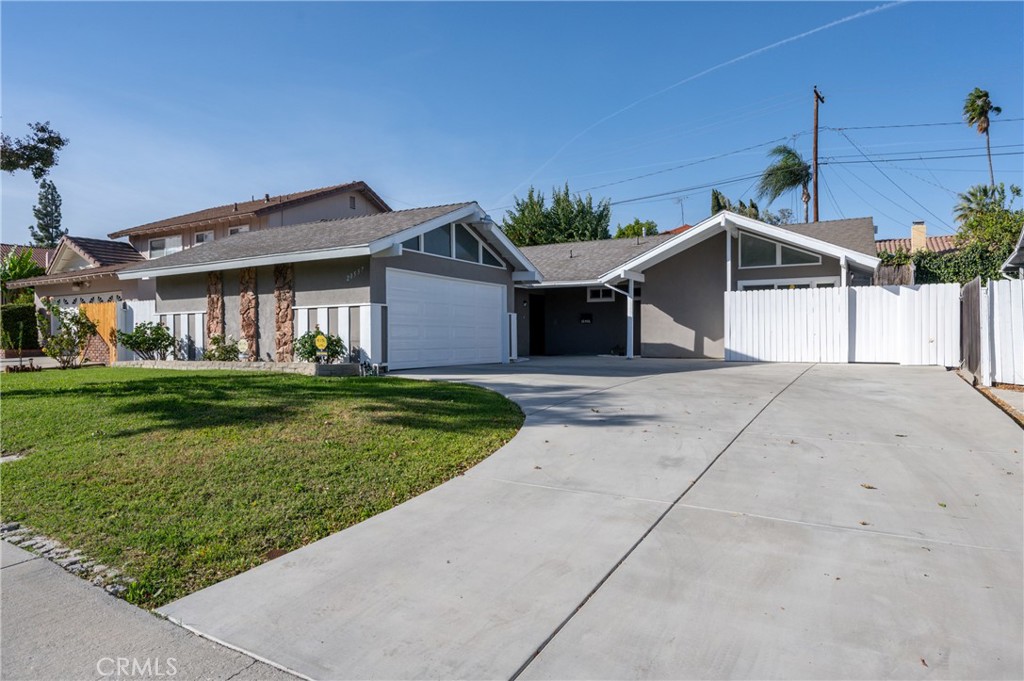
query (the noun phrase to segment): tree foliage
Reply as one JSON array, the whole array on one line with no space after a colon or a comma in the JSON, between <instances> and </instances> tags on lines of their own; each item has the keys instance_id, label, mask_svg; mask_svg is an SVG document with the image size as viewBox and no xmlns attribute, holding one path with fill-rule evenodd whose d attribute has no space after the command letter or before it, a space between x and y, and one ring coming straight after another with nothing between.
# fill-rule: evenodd
<instances>
[{"instance_id":1,"label":"tree foliage","mask_svg":"<svg viewBox=\"0 0 1024 681\"><path fill-rule=\"evenodd\" d=\"M796 189L801 189L801 199L804 204L804 223L809 222L809 206L810 198L809 185L812 179L812 172L811 167L795 149L787 145L778 145L769 151L769 156L775 159L763 172L757 186L757 198L767 197L769 204L783 194Z\"/></svg>"},{"instance_id":2,"label":"tree foliage","mask_svg":"<svg viewBox=\"0 0 1024 681\"><path fill-rule=\"evenodd\" d=\"M129 332L116 331L116 339L119 344L132 351L144 360L165 359L176 347L176 340L165 325L152 322L142 322L137 325L133 331Z\"/></svg>"},{"instance_id":3,"label":"tree foliage","mask_svg":"<svg viewBox=\"0 0 1024 681\"><path fill-rule=\"evenodd\" d=\"M637 217L631 222L624 226L620 224L617 228L613 238L627 238L658 235L658 229L656 223L650 220L642 221Z\"/></svg>"},{"instance_id":4,"label":"tree foliage","mask_svg":"<svg viewBox=\"0 0 1024 681\"><path fill-rule=\"evenodd\" d=\"M711 215L716 214L722 210L726 210L774 225L790 224L792 220L792 211L784 208L775 213L767 209L761 209L753 199L748 204L741 200L734 204L727 196L713 188L711 198Z\"/></svg>"},{"instance_id":5,"label":"tree foliage","mask_svg":"<svg viewBox=\"0 0 1024 681\"><path fill-rule=\"evenodd\" d=\"M964 211L962 220L957 210L961 226L956 236L957 250L942 253L920 250L910 254L905 251L880 254L883 264L914 264L916 283L965 283L979 276L984 280L1000 278L1002 266L1013 250L1024 227L1024 209L1014 207L1014 201L1021 196L1021 188L1010 186L1008 201L1004 186L1000 185L992 192L974 192L973 195L986 197L984 201L978 202L968 211ZM961 195L962 203L968 194L973 194L971 190Z\"/></svg>"},{"instance_id":6,"label":"tree foliage","mask_svg":"<svg viewBox=\"0 0 1024 681\"><path fill-rule=\"evenodd\" d=\"M41 183L38 198L38 205L33 207L33 214L36 221L36 225L28 227L33 240L33 245L46 248L55 248L62 237L68 233L68 229L61 229L62 220L61 211L62 200L54 183L44 178Z\"/></svg>"},{"instance_id":7,"label":"tree foliage","mask_svg":"<svg viewBox=\"0 0 1024 681\"><path fill-rule=\"evenodd\" d=\"M8 300L9 294L7 287L8 282L41 275L46 271L34 261L32 249L12 249L4 258L0 259L0 288L3 294L3 300ZM23 289L18 298L25 296L32 300L32 289Z\"/></svg>"},{"instance_id":8,"label":"tree foliage","mask_svg":"<svg viewBox=\"0 0 1024 681\"><path fill-rule=\"evenodd\" d=\"M0 306L0 345L4 349L38 349L39 345L35 317L35 307L33 303L26 304L9 304Z\"/></svg>"},{"instance_id":9,"label":"tree foliage","mask_svg":"<svg viewBox=\"0 0 1024 681\"><path fill-rule=\"evenodd\" d=\"M543 194L530 187L524 200L516 197L514 208L505 216L501 228L515 245L522 246L605 239L610 238L610 203L606 198L595 203L592 196L572 195L567 184L561 189L553 188L552 199L549 207Z\"/></svg>"},{"instance_id":10,"label":"tree foliage","mask_svg":"<svg viewBox=\"0 0 1024 681\"><path fill-rule=\"evenodd\" d=\"M69 140L50 127L50 122L41 123L37 122L28 124L32 132L23 138L12 138L5 134L0 134L0 170L11 173L22 170L30 171L34 179L38 181L44 178L52 167L58 164L58 152L68 144Z\"/></svg>"},{"instance_id":11,"label":"tree foliage","mask_svg":"<svg viewBox=\"0 0 1024 681\"><path fill-rule=\"evenodd\" d=\"M1001 114L1001 108L992 104L988 91L975 87L966 97L963 107L963 116L966 123L971 127L976 129L979 134L985 135L986 146L990 175L990 185L994 187L995 183L992 163L989 131L990 125L990 116Z\"/></svg>"}]
</instances>

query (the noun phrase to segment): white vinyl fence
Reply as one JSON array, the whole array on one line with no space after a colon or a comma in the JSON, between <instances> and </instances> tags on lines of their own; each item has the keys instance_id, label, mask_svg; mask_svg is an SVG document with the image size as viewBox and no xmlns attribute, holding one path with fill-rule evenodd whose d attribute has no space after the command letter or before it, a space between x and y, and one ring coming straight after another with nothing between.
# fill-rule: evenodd
<instances>
[{"instance_id":1,"label":"white vinyl fence","mask_svg":"<svg viewBox=\"0 0 1024 681\"><path fill-rule=\"evenodd\" d=\"M981 382L985 385L1001 383L1024 385L1024 280L1001 280L989 282L987 286L981 289L980 313L981 319Z\"/></svg>"},{"instance_id":2,"label":"white vinyl fence","mask_svg":"<svg viewBox=\"0 0 1024 681\"><path fill-rule=\"evenodd\" d=\"M727 292L725 304L725 359L731 361L816 362L834 363L865 362L958 367L960 360L960 287L955 284L826 288Z\"/></svg>"}]
</instances>

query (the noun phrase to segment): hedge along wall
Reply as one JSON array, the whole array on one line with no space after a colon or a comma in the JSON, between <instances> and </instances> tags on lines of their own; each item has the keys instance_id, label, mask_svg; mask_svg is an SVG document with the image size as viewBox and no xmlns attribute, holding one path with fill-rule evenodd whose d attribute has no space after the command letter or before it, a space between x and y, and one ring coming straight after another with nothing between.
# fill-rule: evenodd
<instances>
[{"instance_id":1,"label":"hedge along wall","mask_svg":"<svg viewBox=\"0 0 1024 681\"><path fill-rule=\"evenodd\" d=\"M38 349L39 346L35 308L33 304L9 304L0 306L0 326L4 332L0 336L0 340L4 349L18 349L19 345L18 338L20 325L21 345L22 350Z\"/></svg>"}]
</instances>

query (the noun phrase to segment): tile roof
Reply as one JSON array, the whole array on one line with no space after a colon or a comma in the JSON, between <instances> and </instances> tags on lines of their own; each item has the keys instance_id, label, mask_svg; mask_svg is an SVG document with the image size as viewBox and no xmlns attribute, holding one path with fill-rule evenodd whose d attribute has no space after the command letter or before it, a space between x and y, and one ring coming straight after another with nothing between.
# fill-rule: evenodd
<instances>
[{"instance_id":1,"label":"tile roof","mask_svg":"<svg viewBox=\"0 0 1024 681\"><path fill-rule=\"evenodd\" d=\"M228 204L189 213L117 231L108 235L111 239L131 235L157 232L173 227L178 227L231 218L258 215L331 195L348 191L357 191L362 193L382 211L391 211L390 207L364 182L357 181L266 198Z\"/></svg>"},{"instance_id":2,"label":"tile roof","mask_svg":"<svg viewBox=\"0 0 1024 681\"><path fill-rule=\"evenodd\" d=\"M909 253L911 252L911 238L898 238L879 240L875 241L878 254L885 252L892 253L903 251ZM939 236L926 237L926 243L925 250L941 253L956 250L957 248L953 235L943 235Z\"/></svg>"},{"instance_id":3,"label":"tile roof","mask_svg":"<svg viewBox=\"0 0 1024 681\"><path fill-rule=\"evenodd\" d=\"M71 247L97 266L105 266L137 262L146 258L128 243L124 242L73 236L66 236L65 239Z\"/></svg>"},{"instance_id":4,"label":"tile roof","mask_svg":"<svg viewBox=\"0 0 1024 681\"><path fill-rule=\"evenodd\" d=\"M693 225L688 224L684 224L680 226L673 229L662 232L662 234L678 234L686 231L693 228Z\"/></svg>"},{"instance_id":5,"label":"tile roof","mask_svg":"<svg viewBox=\"0 0 1024 681\"><path fill-rule=\"evenodd\" d=\"M873 257L877 255L875 244L875 230L872 217L865 217L805 223L799 223L780 225L778 227L806 236L824 241L843 248L865 254Z\"/></svg>"},{"instance_id":6,"label":"tile roof","mask_svg":"<svg viewBox=\"0 0 1024 681\"><path fill-rule=\"evenodd\" d=\"M537 268L547 282L564 281L592 281L616 267L674 237L674 234L661 234L653 236L610 239L592 241L563 243L524 247L519 248L523 253Z\"/></svg>"},{"instance_id":7,"label":"tile roof","mask_svg":"<svg viewBox=\"0 0 1024 681\"><path fill-rule=\"evenodd\" d=\"M129 269L134 272L167 267L186 267L218 264L229 269L231 261L260 257L362 246L472 205L468 202L380 213L372 215L314 222L237 234L134 265Z\"/></svg>"},{"instance_id":8,"label":"tile roof","mask_svg":"<svg viewBox=\"0 0 1024 681\"><path fill-rule=\"evenodd\" d=\"M8 244L0 244L0 259L5 259L12 252L16 253L25 250L32 249L32 259L36 264L45 269L51 261L56 249L39 247L26 245Z\"/></svg>"}]
</instances>

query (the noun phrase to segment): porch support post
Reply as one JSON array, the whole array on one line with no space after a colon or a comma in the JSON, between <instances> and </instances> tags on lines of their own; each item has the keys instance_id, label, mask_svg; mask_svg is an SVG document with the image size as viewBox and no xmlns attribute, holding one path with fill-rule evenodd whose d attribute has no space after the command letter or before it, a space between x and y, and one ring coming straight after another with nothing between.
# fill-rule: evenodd
<instances>
[{"instance_id":1,"label":"porch support post","mask_svg":"<svg viewBox=\"0 0 1024 681\"><path fill-rule=\"evenodd\" d=\"M631 277L628 281L627 310L627 325L626 356L627 359L633 359L634 355L634 290L635 282Z\"/></svg>"},{"instance_id":2,"label":"porch support post","mask_svg":"<svg viewBox=\"0 0 1024 681\"><path fill-rule=\"evenodd\" d=\"M848 287L848 265L847 260L845 255L840 257L841 274L841 278L840 287Z\"/></svg>"},{"instance_id":3,"label":"porch support post","mask_svg":"<svg viewBox=\"0 0 1024 681\"><path fill-rule=\"evenodd\" d=\"M732 235L729 230L725 230L726 244L726 291L732 291Z\"/></svg>"}]
</instances>

